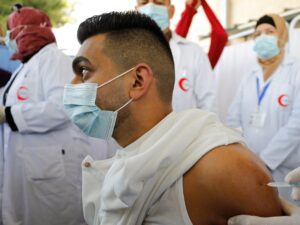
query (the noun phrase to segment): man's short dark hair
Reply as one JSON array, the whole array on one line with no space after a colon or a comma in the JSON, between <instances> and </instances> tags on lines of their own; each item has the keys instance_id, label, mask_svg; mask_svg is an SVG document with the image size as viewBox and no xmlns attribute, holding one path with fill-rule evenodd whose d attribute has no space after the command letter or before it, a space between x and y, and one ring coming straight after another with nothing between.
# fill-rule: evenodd
<instances>
[{"instance_id":1,"label":"man's short dark hair","mask_svg":"<svg viewBox=\"0 0 300 225\"><path fill-rule=\"evenodd\" d=\"M79 41L81 45L86 39L99 34L105 34L105 45L102 51L113 60L119 70L126 70L140 63L147 63L153 71L157 84L158 90L162 99L168 102L172 100L172 96L175 76L174 73L174 63L172 53L169 44L160 28L158 26L151 18L135 11L129 11L127 12L114 12L106 13L89 18L80 24L77 33L78 42Z\"/></svg>"}]
</instances>

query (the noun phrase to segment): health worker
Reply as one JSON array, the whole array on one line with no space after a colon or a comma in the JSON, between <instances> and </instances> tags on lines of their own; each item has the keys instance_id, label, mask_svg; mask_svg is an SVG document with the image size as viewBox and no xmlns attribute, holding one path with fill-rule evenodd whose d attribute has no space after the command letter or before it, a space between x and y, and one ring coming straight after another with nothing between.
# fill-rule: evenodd
<instances>
[{"instance_id":1,"label":"health worker","mask_svg":"<svg viewBox=\"0 0 300 225\"><path fill-rule=\"evenodd\" d=\"M65 84L70 82L72 75L72 59L60 51L57 47L54 35L51 30L51 22L46 14L36 9L29 7L18 6L16 10L9 15L7 23L8 28L6 43L9 49L13 52L12 59L22 61L21 65L12 76L5 88L0 109L1 139L1 167L5 173L1 178L3 185L2 195L3 199L2 206L3 225L21 224L26 225L85 225L81 204L81 163L85 156L91 154L96 155L91 151L97 148L99 153L103 153L102 158L106 157L103 141L89 138L74 125L65 113L63 105L63 89Z\"/></svg>"},{"instance_id":2,"label":"health worker","mask_svg":"<svg viewBox=\"0 0 300 225\"><path fill-rule=\"evenodd\" d=\"M272 173L273 177L275 181L283 181L288 172L294 169L300 165L300 65L286 54L285 47L288 40L288 32L285 20L281 17L274 14L262 16L257 22L255 32L254 50L257 54L258 66L252 69L247 76L243 79L233 102L229 110L229 114L227 120L228 125L235 128L241 128L250 148L260 157ZM290 200L290 188L279 188L280 196Z\"/></svg>"},{"instance_id":3,"label":"health worker","mask_svg":"<svg viewBox=\"0 0 300 225\"><path fill-rule=\"evenodd\" d=\"M210 111L217 111L215 99L215 81L211 66L207 55L198 45L183 38L174 32L170 30L170 19L173 17L175 8L171 3L171 0L161 0L157 1L151 0L136 0L136 8L139 12L148 16L154 20L159 25L170 45L175 63L175 82L172 105L174 111L182 111L191 108L198 108Z\"/></svg>"}]
</instances>

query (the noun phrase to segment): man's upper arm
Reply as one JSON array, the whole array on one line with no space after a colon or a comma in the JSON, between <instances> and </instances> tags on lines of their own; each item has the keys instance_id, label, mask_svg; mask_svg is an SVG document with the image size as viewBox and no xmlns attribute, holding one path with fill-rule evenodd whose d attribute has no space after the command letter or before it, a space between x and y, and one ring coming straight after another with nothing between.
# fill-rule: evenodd
<instances>
[{"instance_id":1,"label":"man's upper arm","mask_svg":"<svg viewBox=\"0 0 300 225\"><path fill-rule=\"evenodd\" d=\"M219 147L209 152L196 163L184 176L183 182L185 201L190 218L194 225L198 224L209 225L209 224L218 225L227 224L227 219L232 216L242 214L248 214L262 216L274 216L281 215L282 211L280 205L277 190L266 185L272 178L268 171L261 161L252 153L243 146L239 144L230 145Z\"/></svg>"}]
</instances>

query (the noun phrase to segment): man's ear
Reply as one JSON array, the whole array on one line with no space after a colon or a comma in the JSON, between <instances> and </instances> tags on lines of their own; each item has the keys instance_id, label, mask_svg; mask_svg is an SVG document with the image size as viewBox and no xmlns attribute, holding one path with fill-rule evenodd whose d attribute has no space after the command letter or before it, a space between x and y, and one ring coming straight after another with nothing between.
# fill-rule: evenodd
<instances>
[{"instance_id":1,"label":"man's ear","mask_svg":"<svg viewBox=\"0 0 300 225\"><path fill-rule=\"evenodd\" d=\"M168 7L169 19L172 19L174 15L175 11L175 9L174 5L169 5Z\"/></svg>"},{"instance_id":2,"label":"man's ear","mask_svg":"<svg viewBox=\"0 0 300 225\"><path fill-rule=\"evenodd\" d=\"M152 70L150 66L144 63L139 63L141 64L136 65L135 70L132 72L136 73L131 77L132 79L132 83L130 89L130 97L135 100L136 100L146 95L150 88L152 83L153 83L154 76Z\"/></svg>"}]
</instances>

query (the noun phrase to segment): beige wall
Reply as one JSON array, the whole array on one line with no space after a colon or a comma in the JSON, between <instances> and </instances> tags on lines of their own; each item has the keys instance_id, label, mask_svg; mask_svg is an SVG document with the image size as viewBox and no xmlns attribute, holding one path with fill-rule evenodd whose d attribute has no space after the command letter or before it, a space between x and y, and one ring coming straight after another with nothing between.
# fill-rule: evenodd
<instances>
[{"instance_id":1,"label":"beige wall","mask_svg":"<svg viewBox=\"0 0 300 225\"><path fill-rule=\"evenodd\" d=\"M250 19L255 20L265 14L270 13L280 13L284 11L285 9L300 8L300 0L229 0L230 15L229 20L230 25L243 23L247 23Z\"/></svg>"}]
</instances>

